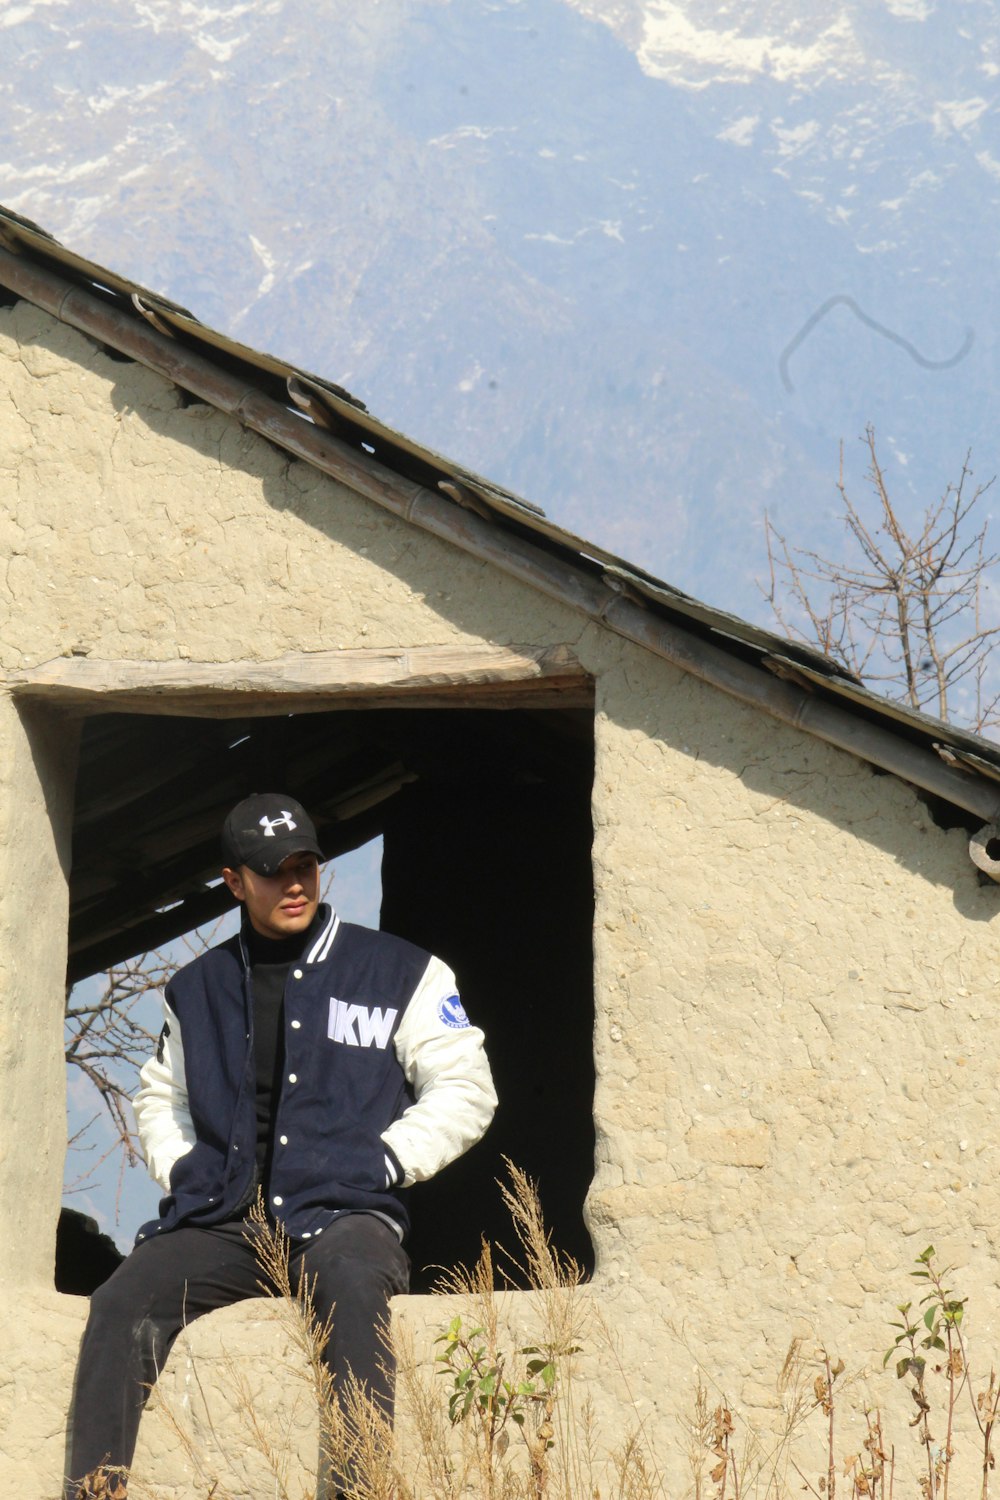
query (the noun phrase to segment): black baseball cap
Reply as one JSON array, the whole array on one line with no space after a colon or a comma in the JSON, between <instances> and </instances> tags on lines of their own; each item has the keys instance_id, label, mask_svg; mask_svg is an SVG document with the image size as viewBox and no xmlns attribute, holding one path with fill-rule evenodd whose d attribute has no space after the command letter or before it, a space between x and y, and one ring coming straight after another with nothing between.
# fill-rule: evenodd
<instances>
[{"instance_id":1,"label":"black baseball cap","mask_svg":"<svg viewBox=\"0 0 1000 1500\"><path fill-rule=\"evenodd\" d=\"M223 864L230 869L244 865L261 876L272 876L289 855L305 852L314 853L321 862L324 858L312 820L296 800L282 793L252 794L235 806L226 818L222 831Z\"/></svg>"}]
</instances>

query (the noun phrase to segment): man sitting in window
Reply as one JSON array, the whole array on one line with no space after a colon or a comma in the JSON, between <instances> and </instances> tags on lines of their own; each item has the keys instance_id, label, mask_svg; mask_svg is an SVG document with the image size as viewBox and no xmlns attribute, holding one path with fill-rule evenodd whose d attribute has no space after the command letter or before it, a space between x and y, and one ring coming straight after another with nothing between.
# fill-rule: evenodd
<instances>
[{"instance_id":1,"label":"man sitting in window","mask_svg":"<svg viewBox=\"0 0 1000 1500\"><path fill-rule=\"evenodd\" d=\"M257 794L237 804L225 821L222 838L225 882L244 909L241 932L182 967L166 987L163 1026L155 1056L144 1067L134 1109L149 1170L164 1190L157 1218L141 1227L134 1250L94 1295L79 1358L72 1417L69 1497L125 1497L144 1402L182 1325L208 1311L259 1294L260 1267L254 1244L263 1229L247 1217L257 1198L289 1237L293 1284L302 1273L315 1280L314 1305L321 1323L333 1311L332 1333L323 1354L337 1393L350 1375L385 1415L391 1416L393 1379L384 1344L389 1298L408 1287L406 1187L432 1176L482 1137L497 1104L481 1032L468 1021L451 971L441 960L394 936L343 922L319 897L319 847L313 824L298 802L282 794ZM330 1479L337 1494L349 1480Z\"/></svg>"}]
</instances>

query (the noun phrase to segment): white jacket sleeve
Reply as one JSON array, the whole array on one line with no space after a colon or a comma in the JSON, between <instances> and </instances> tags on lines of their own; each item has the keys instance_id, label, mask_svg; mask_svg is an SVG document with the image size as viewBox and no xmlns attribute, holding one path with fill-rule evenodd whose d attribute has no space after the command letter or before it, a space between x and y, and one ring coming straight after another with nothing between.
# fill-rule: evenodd
<instances>
[{"instance_id":1,"label":"white jacket sleeve","mask_svg":"<svg viewBox=\"0 0 1000 1500\"><path fill-rule=\"evenodd\" d=\"M415 1095L415 1102L381 1136L405 1170L404 1187L429 1178L480 1140L493 1116L497 1099L480 1029L469 1022L460 1001L453 972L439 960L432 957L394 1038L396 1056Z\"/></svg>"},{"instance_id":2,"label":"white jacket sleeve","mask_svg":"<svg viewBox=\"0 0 1000 1500\"><path fill-rule=\"evenodd\" d=\"M140 1140L149 1172L162 1189L169 1192L171 1169L176 1161L193 1147L196 1136L189 1109L180 1025L175 1014L164 997L164 1023L156 1053L141 1069L140 1077L142 1085L133 1102Z\"/></svg>"}]
</instances>

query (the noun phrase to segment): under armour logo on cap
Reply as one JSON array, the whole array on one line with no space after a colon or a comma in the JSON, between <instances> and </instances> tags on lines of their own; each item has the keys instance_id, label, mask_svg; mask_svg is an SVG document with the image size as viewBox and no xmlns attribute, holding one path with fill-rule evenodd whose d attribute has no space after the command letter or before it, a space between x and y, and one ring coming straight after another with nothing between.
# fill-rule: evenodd
<instances>
[{"instance_id":1,"label":"under armour logo on cap","mask_svg":"<svg viewBox=\"0 0 1000 1500\"><path fill-rule=\"evenodd\" d=\"M296 831L297 825L288 810L282 810L281 816L273 819L266 815L262 816L259 821L259 826L264 827L265 837L274 837L276 828L284 826L290 831Z\"/></svg>"},{"instance_id":2,"label":"under armour logo on cap","mask_svg":"<svg viewBox=\"0 0 1000 1500\"><path fill-rule=\"evenodd\" d=\"M222 849L224 866L231 869L246 866L255 873L266 876L272 875L290 854L313 853L322 861L323 856L312 821L298 802L285 794L267 793L249 796L229 812L222 830Z\"/></svg>"}]
</instances>

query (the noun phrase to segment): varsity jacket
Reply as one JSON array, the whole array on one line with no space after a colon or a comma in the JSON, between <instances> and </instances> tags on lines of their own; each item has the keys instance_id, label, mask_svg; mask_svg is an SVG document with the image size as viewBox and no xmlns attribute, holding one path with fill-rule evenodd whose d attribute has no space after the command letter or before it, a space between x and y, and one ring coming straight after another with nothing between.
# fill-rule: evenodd
<instances>
[{"instance_id":1,"label":"varsity jacket","mask_svg":"<svg viewBox=\"0 0 1000 1500\"><path fill-rule=\"evenodd\" d=\"M480 1139L492 1117L497 1101L480 1030L470 1024L457 993L454 976L443 962L400 938L342 921L325 904L308 951L289 967L284 994L284 1073L273 1111L274 1149L266 1191L268 1209L293 1238L311 1238L344 1211L378 1212L404 1236L410 1221L400 1189L430 1177ZM185 1224L207 1225L224 1221L240 1211L254 1194L256 1126L253 1018L249 956L240 934L185 965L167 985L164 997L164 1023L156 1054L140 1071L142 1086L133 1104L149 1172L164 1190L158 1217L141 1227L136 1242Z\"/></svg>"}]
</instances>

